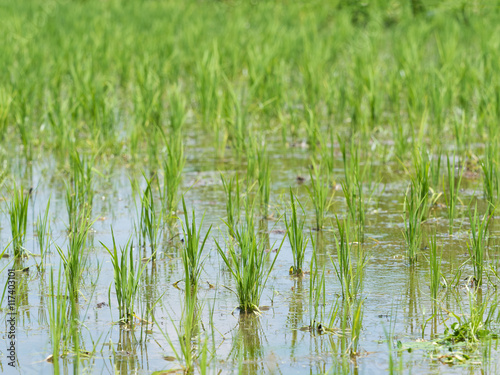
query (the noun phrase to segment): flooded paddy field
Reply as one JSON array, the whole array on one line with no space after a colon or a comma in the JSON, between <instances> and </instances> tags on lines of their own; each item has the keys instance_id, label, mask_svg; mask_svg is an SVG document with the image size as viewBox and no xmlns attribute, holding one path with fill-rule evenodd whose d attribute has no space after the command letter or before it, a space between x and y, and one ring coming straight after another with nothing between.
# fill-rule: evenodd
<instances>
[{"instance_id":1,"label":"flooded paddy field","mask_svg":"<svg viewBox=\"0 0 500 375\"><path fill-rule=\"evenodd\" d=\"M497 373L500 320L498 305L499 265L499 182L498 121L500 117L498 11L493 5L417 2L376 2L363 5L309 1L302 4L194 1L1 2L2 32L8 42L0 47L0 251L1 319L0 371L4 373L175 374L268 374Z\"/></svg>"}]
</instances>

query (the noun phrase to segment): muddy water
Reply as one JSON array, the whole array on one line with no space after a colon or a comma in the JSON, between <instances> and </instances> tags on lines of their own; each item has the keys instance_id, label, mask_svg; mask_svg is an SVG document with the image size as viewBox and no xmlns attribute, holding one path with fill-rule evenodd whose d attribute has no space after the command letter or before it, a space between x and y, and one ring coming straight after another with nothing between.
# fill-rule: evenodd
<instances>
[{"instance_id":1,"label":"muddy water","mask_svg":"<svg viewBox=\"0 0 500 375\"><path fill-rule=\"evenodd\" d=\"M442 293L438 305L431 300L429 272L424 247L417 268L407 266L402 229L403 196L408 179L396 164L379 164L374 167L376 180L381 182L368 203L364 250L369 256L362 295L364 299L363 324L359 356L341 355L350 341L337 334L316 334L300 329L309 324L309 275L296 279L287 275L293 259L288 240L284 243L261 300L263 313L260 317L239 315L236 296L228 289L234 289L234 283L216 251L214 237L222 241L226 232L221 219L225 217L225 199L218 172L244 171L245 166L229 156L224 160L217 159L211 150L195 144L188 149L183 188L188 209L195 208L198 219L205 215L202 233L212 224L212 235L206 247L206 260L198 297L203 307L203 327L211 345L215 342L217 357L208 373L282 374L325 373L388 373L391 354L394 367L406 373L456 373L495 372L498 362L494 342L490 359L483 354L485 347L480 345L467 362L446 365L438 358L448 352L448 347L433 347L429 340L439 338L454 319L446 312L467 313L466 278L473 273L470 265L464 265L457 287L447 294ZM119 314L112 286L110 307L107 293L113 282L113 270L108 254L101 244L112 245L111 225L119 245L125 245L134 232L134 223L139 220L128 177L141 178L141 171L109 160L95 166L105 178L96 173L93 217L97 219L89 236L88 260L80 299L81 349L96 352L88 358L81 357L80 368L83 373L146 373L180 369L167 340L155 324L138 324L131 330L115 324ZM19 268L29 267L29 272L17 272L18 302L17 343L18 373L27 374L52 373L54 365L44 360L51 352L48 330L48 284L50 267L60 268L60 258L53 245L47 260L47 273L39 275L34 264L39 258L23 260ZM150 309L156 321L179 348L175 328L179 323L183 296L182 283L172 286L184 277L178 248L182 237L179 223L164 229L158 261L147 265L142 277L136 312L139 316L151 316L145 312ZM306 149L292 148L283 150L271 149L272 180L271 219L256 219L260 234L269 236L269 249L275 249L284 237L284 224L277 219L284 209L289 185L295 187L306 210L308 231L313 226L314 214L306 191L309 154ZM32 225L51 197L50 221L53 241L65 250L67 217L64 199L65 189L56 162L50 158L34 162L28 171L25 185L35 187L30 206L26 248L34 254L39 253ZM451 282L457 270L468 258L467 241L469 227L464 208L460 206L453 236L448 236L447 209L436 207L425 225L427 234L435 227L443 250L442 268L447 280ZM318 265L325 268L326 288L326 313L339 299L341 289L329 258L336 259L333 218L335 214L342 216L346 209L342 192L336 191L326 230L312 233L318 245ZM478 179L463 180L460 196L465 205L482 190ZM10 226L6 213L1 216L0 244L5 247L10 240ZM61 372L68 373L75 371L75 358L71 355L61 360ZM7 346L1 346L0 369L6 373L13 373L6 360ZM492 240L490 244L490 257L496 262L497 244ZM337 160L335 173L338 181L342 179L341 161ZM0 267L12 267L12 258L0 259ZM136 248L136 257L149 256L149 250ZM5 284L8 275L4 270L0 277L1 286ZM300 175L307 178L301 186L295 179ZM305 256L308 265L312 250L309 246ZM499 227L493 223L493 238ZM403 348L412 350L397 350L399 341ZM433 310L439 313L431 319Z\"/></svg>"}]
</instances>

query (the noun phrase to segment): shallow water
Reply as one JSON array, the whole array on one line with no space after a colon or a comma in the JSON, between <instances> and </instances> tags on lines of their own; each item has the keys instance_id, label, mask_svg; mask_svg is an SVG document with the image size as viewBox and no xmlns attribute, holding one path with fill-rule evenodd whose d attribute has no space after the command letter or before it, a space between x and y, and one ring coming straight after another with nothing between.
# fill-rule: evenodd
<instances>
[{"instance_id":1,"label":"shallow water","mask_svg":"<svg viewBox=\"0 0 500 375\"><path fill-rule=\"evenodd\" d=\"M222 241L226 232L222 220L225 216L225 198L219 176L220 172L244 171L245 166L229 155L222 160L216 158L213 151L194 139L189 143L183 186L188 210L195 209L198 222L204 213L203 235L212 224L212 232L206 247L206 258L198 297L203 307L203 326L210 345L215 344L217 356L208 373L220 374L243 373L295 374L312 373L387 373L390 367L390 346L395 367L411 373L494 373L499 363L495 341L489 358L484 358L482 346L470 354L472 358L462 364L446 365L436 358L448 351L447 347L430 348L429 339L441 337L446 325L454 321L445 311L460 313L460 306L467 303L466 278L473 274L470 264L464 266L458 287L444 296L439 305L433 304L429 291L429 271L423 248L417 268L407 266L402 228L403 199L408 180L397 164L374 164L373 172L380 184L367 205L366 228L364 250L369 256L362 295L364 299L363 324L359 356L342 355L347 341L337 334L314 334L300 328L309 325L309 274L300 279L289 276L288 271L294 260L287 239L284 243L261 299L262 316L238 315L236 296L228 289L234 289L234 283L216 250L214 238ZM96 353L81 360L80 368L83 373L147 373L181 369L167 340L155 324L137 324L130 330L117 325L118 313L113 286L110 307L107 293L113 282L113 270L109 255L100 243L112 246L111 226L119 245L125 245L131 236L135 240L134 224L139 218L128 178L134 177L142 181L140 169L111 160L96 165L94 206L92 217L96 219L89 236L88 261L80 297L81 349ZM29 267L29 272L18 272L16 278L19 303L18 321L16 325L18 373L27 374L53 373L53 365L45 360L51 352L47 321L48 283L51 266L57 271L60 266L60 257L52 245L45 274L38 274L35 263L37 257L23 260L19 268ZM184 278L179 249L182 234L179 222L163 231L160 251L156 262L147 265L142 277L136 314L146 316L146 309L151 308L156 321L178 348L178 340L174 327L179 324L183 295L183 283L173 284ZM269 249L275 249L284 237L284 223L278 219L288 202L288 186L294 187L306 210L307 228L313 227L314 216L307 193L309 153L305 148L275 148L270 149L272 170L271 219L256 218L260 234L269 236ZM25 185L34 187L30 205L26 248L35 255L39 253L33 229L37 214L44 210L47 200L51 198L50 221L53 241L65 250L67 217L64 199L65 189L56 161L50 158L35 161L29 168ZM442 268L447 280L451 281L456 271L469 257L466 244L469 226L464 207L460 206L453 237L447 234L448 225L446 208L432 209L426 228L436 227L443 250ZM326 229L320 232L311 231L318 245L318 265L325 268L327 313L340 296L341 290L330 259L336 260L334 216L346 213L342 190L336 192ZM467 203L480 188L480 179L463 180L460 198ZM10 226L6 213L1 216L0 244L5 247L10 240ZM61 360L61 372L68 373L75 371L74 357L69 356ZM6 362L6 347L1 347L0 368L5 373L13 372ZM490 257L495 261L498 249L496 241L490 240ZM343 174L339 157L334 172L340 182ZM135 256L146 257L151 250L135 248ZM12 258L0 259L0 268L11 267ZM429 320L422 334L422 323L431 316L433 309L439 312L438 316ZM396 351L398 341L416 349ZM8 276L5 271L0 274L0 284L5 285ZM313 251L309 245L306 254L307 268ZM300 186L296 180L299 175L307 178ZM493 221L492 238L499 231ZM209 320L213 308L213 331Z\"/></svg>"}]
</instances>

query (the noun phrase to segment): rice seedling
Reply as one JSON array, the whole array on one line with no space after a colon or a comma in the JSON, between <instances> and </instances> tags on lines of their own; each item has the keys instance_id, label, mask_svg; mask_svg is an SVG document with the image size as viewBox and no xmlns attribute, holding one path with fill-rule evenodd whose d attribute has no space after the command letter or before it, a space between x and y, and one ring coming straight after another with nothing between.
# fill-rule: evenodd
<instances>
[{"instance_id":1,"label":"rice seedling","mask_svg":"<svg viewBox=\"0 0 500 375\"><path fill-rule=\"evenodd\" d=\"M314 154L317 150L319 146L320 142L320 129L315 115L311 108L307 108L307 119L305 123L306 125L307 138L307 142L312 153Z\"/></svg>"},{"instance_id":2,"label":"rice seedling","mask_svg":"<svg viewBox=\"0 0 500 375\"><path fill-rule=\"evenodd\" d=\"M134 251L133 242L129 239L125 246L121 247L119 252L117 247L113 230L111 229L113 244L112 250L101 242L101 244L110 255L114 273L114 284L119 313L119 323L124 324L131 325L135 314L134 308L141 275L146 267L147 263L136 265L137 261L134 260ZM111 302L111 284L108 291L108 298Z\"/></svg>"},{"instance_id":3,"label":"rice seedling","mask_svg":"<svg viewBox=\"0 0 500 375\"><path fill-rule=\"evenodd\" d=\"M182 181L182 172L185 164L184 147L182 141L175 139L167 145L167 155L163 162L164 181L161 199L164 210L168 217L174 214L177 209L178 201L178 191Z\"/></svg>"},{"instance_id":4,"label":"rice seedling","mask_svg":"<svg viewBox=\"0 0 500 375\"><path fill-rule=\"evenodd\" d=\"M87 256L85 253L87 240L87 235L92 224L85 218L80 218L79 220L80 226L69 235L69 241L67 247L67 251L66 255L58 245L55 245L63 263L64 267L66 281L66 285L70 299L74 304L78 299L83 272L86 268Z\"/></svg>"},{"instance_id":5,"label":"rice seedling","mask_svg":"<svg viewBox=\"0 0 500 375\"><path fill-rule=\"evenodd\" d=\"M454 219L456 215L456 206L458 199L458 193L463 175L463 171L459 172L458 179L455 173L456 168L455 163L455 157L453 157L451 162L447 155L447 185L444 189L444 195L446 204L448 209L449 225L449 232L450 236L453 232Z\"/></svg>"},{"instance_id":6,"label":"rice seedling","mask_svg":"<svg viewBox=\"0 0 500 375\"><path fill-rule=\"evenodd\" d=\"M184 213L184 221L183 225L184 239L185 246L182 250L182 260L184 268L186 289L191 288L194 295L196 294L204 262L202 258L204 248L212 227L211 225L202 240L200 231L201 232L204 216L202 218L198 228L196 228L196 220L194 208L192 212L192 220L190 224L189 220L187 210L184 198L182 198L183 209Z\"/></svg>"},{"instance_id":7,"label":"rice seedling","mask_svg":"<svg viewBox=\"0 0 500 375\"><path fill-rule=\"evenodd\" d=\"M344 219L343 221L336 219L339 232L339 235L334 234L335 238L337 253L337 263L334 262L333 258L330 258L335 270L336 275L341 285L342 291L342 298L345 300L352 300L359 295L363 287L364 269L368 261L368 260L362 249L358 244L357 260L355 265L353 265L352 254L352 245L349 241L349 236L350 228L349 219Z\"/></svg>"},{"instance_id":8,"label":"rice seedling","mask_svg":"<svg viewBox=\"0 0 500 375\"><path fill-rule=\"evenodd\" d=\"M153 178L149 179L145 178L147 184L141 199L141 206L140 221L139 225L140 229L140 240L142 245L145 247L147 239L151 248L151 258L155 260L158 247L160 232L160 227L162 219L162 212L157 211L154 197L152 189L152 182Z\"/></svg>"},{"instance_id":9,"label":"rice seedling","mask_svg":"<svg viewBox=\"0 0 500 375\"><path fill-rule=\"evenodd\" d=\"M221 172L221 179L226 198L227 226L233 231L235 231L238 224L239 224L241 212L240 207L241 205L240 200L240 196L239 179L237 174L230 179L226 179Z\"/></svg>"},{"instance_id":10,"label":"rice seedling","mask_svg":"<svg viewBox=\"0 0 500 375\"><path fill-rule=\"evenodd\" d=\"M47 253L49 249L50 226L50 222L48 218L49 211L50 205L50 199L49 199L43 216L39 213L36 223L36 234L38 242L40 253L41 258L40 263L37 267L40 272L43 272L45 268L45 260Z\"/></svg>"},{"instance_id":11,"label":"rice seedling","mask_svg":"<svg viewBox=\"0 0 500 375\"><path fill-rule=\"evenodd\" d=\"M48 308L49 322L49 334L52 345L52 360L56 373L59 366L59 358L62 350L64 352L67 339L69 334L68 323L69 305L67 297L64 293L64 289L61 274L62 267L59 267L57 282L55 282L53 269L51 268L49 290L50 295Z\"/></svg>"},{"instance_id":12,"label":"rice seedling","mask_svg":"<svg viewBox=\"0 0 500 375\"><path fill-rule=\"evenodd\" d=\"M477 286L482 286L484 265L486 252L486 245L488 238L488 228L491 218L492 217L485 214L482 219L479 217L476 204L473 215L469 209L469 216L471 229L467 246L473 266L474 276L474 284Z\"/></svg>"},{"instance_id":13,"label":"rice seedling","mask_svg":"<svg viewBox=\"0 0 500 375\"><path fill-rule=\"evenodd\" d=\"M441 177L441 153L440 151L430 160L429 175L430 179L430 183L435 192L441 185L440 183Z\"/></svg>"},{"instance_id":14,"label":"rice seedling","mask_svg":"<svg viewBox=\"0 0 500 375\"><path fill-rule=\"evenodd\" d=\"M496 162L494 147L490 144L486 149L485 154L481 163L481 167L483 174L483 186L484 196L488 203L488 213L491 214L494 212L497 203L499 199L499 187L498 172Z\"/></svg>"},{"instance_id":15,"label":"rice seedling","mask_svg":"<svg viewBox=\"0 0 500 375\"><path fill-rule=\"evenodd\" d=\"M271 174L269 157L264 147L258 151L257 156L259 170L258 175L258 189L260 198L264 211L264 216L267 217L268 213L270 196L271 180Z\"/></svg>"},{"instance_id":16,"label":"rice seedling","mask_svg":"<svg viewBox=\"0 0 500 375\"><path fill-rule=\"evenodd\" d=\"M78 222L78 220L86 220L90 217L92 210L94 193L93 186L93 173L92 168L93 160L82 158L79 153L76 151L71 154L70 160L71 176L69 184L66 184L66 194L65 199L69 222L68 229L70 233L76 230L82 223Z\"/></svg>"},{"instance_id":17,"label":"rice seedling","mask_svg":"<svg viewBox=\"0 0 500 375\"><path fill-rule=\"evenodd\" d=\"M294 265L290 267L289 273L292 275L302 276L303 272L303 265L305 253L308 241L304 236L303 232L305 223L304 210L301 204L294 196L291 187L290 190L290 195L291 217L289 218L285 212L284 218L287 231L287 234L292 252ZM297 213L296 200L302 213L302 218L298 217Z\"/></svg>"},{"instance_id":18,"label":"rice seedling","mask_svg":"<svg viewBox=\"0 0 500 375\"><path fill-rule=\"evenodd\" d=\"M422 229L421 224L423 212L421 208L422 204L424 203L417 191L411 183L410 186L405 195L404 208L404 227L403 234L406 244L406 251L408 260L410 265L414 265L416 263L421 244L422 236Z\"/></svg>"},{"instance_id":19,"label":"rice seedling","mask_svg":"<svg viewBox=\"0 0 500 375\"><path fill-rule=\"evenodd\" d=\"M276 261L285 237L284 237L276 251L276 253L269 265L266 265L267 254L264 247L263 238L259 241L255 232L253 217L253 208L247 199L246 208L246 220L245 224L239 226L234 230L228 226L229 232L234 241L230 239L226 241L228 256L218 241L215 241L217 249L224 263L227 267L236 282L236 293L239 303L238 307L242 313L258 313L261 296L267 281Z\"/></svg>"},{"instance_id":20,"label":"rice seedling","mask_svg":"<svg viewBox=\"0 0 500 375\"><path fill-rule=\"evenodd\" d=\"M26 234L28 210L29 199L29 195L24 193L22 185L20 188L14 187L11 200L9 204L8 209L10 219L12 239L12 244L14 257L17 259L24 255L25 250L24 245Z\"/></svg>"},{"instance_id":21,"label":"rice seedling","mask_svg":"<svg viewBox=\"0 0 500 375\"><path fill-rule=\"evenodd\" d=\"M316 225L315 229L320 230L323 228L326 214L332 204L333 194L329 197L330 194L329 179L327 174L321 171L321 166L318 166L313 160L312 168L309 172L311 181L311 187L307 187L307 189L313 204L315 212Z\"/></svg>"},{"instance_id":22,"label":"rice seedling","mask_svg":"<svg viewBox=\"0 0 500 375\"><path fill-rule=\"evenodd\" d=\"M415 187L418 198L421 203L419 208L422 212L421 213L421 220L426 220L428 213L429 204L428 202L430 186L429 177L430 162L429 162L427 153L424 151L419 152L415 149L413 157L413 164L415 172L414 176L412 178L412 185Z\"/></svg>"},{"instance_id":23,"label":"rice seedling","mask_svg":"<svg viewBox=\"0 0 500 375\"><path fill-rule=\"evenodd\" d=\"M203 55L202 59L197 60L197 68L196 72L198 77L196 81L197 85L197 95L202 121L205 127L209 126L213 127L215 122L220 114L220 96L218 92L221 78L220 57L217 43L215 42L211 51L207 50Z\"/></svg>"}]
</instances>

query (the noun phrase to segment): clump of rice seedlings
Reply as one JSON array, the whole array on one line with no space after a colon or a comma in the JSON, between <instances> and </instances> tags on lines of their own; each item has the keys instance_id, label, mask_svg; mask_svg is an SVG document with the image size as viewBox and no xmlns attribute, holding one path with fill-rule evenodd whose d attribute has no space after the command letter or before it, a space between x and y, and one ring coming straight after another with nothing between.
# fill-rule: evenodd
<instances>
[{"instance_id":1,"label":"clump of rice seedlings","mask_svg":"<svg viewBox=\"0 0 500 375\"><path fill-rule=\"evenodd\" d=\"M48 306L49 324L49 334L52 345L52 361L56 370L59 366L59 358L61 351L61 345L63 345L63 349L69 333L68 324L69 302L68 298L63 292L64 287L61 281L61 273L62 267L59 268L57 283L54 280L53 270L51 269L49 289L50 297Z\"/></svg>"},{"instance_id":2,"label":"clump of rice seedlings","mask_svg":"<svg viewBox=\"0 0 500 375\"><path fill-rule=\"evenodd\" d=\"M226 197L226 203L227 221L226 223L231 230L235 231L238 224L239 224L241 212L240 205L241 207L240 196L239 179L237 174L229 179L224 178L224 174L221 174L221 179Z\"/></svg>"},{"instance_id":3,"label":"clump of rice seedlings","mask_svg":"<svg viewBox=\"0 0 500 375\"><path fill-rule=\"evenodd\" d=\"M319 146L320 142L320 132L319 125L313 111L309 108L307 108L307 119L305 122L306 126L307 138L307 143L310 149L314 154L316 152Z\"/></svg>"},{"instance_id":4,"label":"clump of rice seedlings","mask_svg":"<svg viewBox=\"0 0 500 375\"><path fill-rule=\"evenodd\" d=\"M228 135L228 141L238 157L243 156L247 147L247 142L249 138L248 113L248 105L244 102L246 101L245 92L243 91L239 94L239 98L233 87L232 83L228 82L227 85L226 96L224 102L224 110L226 130Z\"/></svg>"},{"instance_id":5,"label":"clump of rice seedlings","mask_svg":"<svg viewBox=\"0 0 500 375\"><path fill-rule=\"evenodd\" d=\"M151 248L151 256L154 261L158 247L162 214L161 212L157 212L152 187L152 179L146 179L146 188L141 199L140 230L140 241L144 247L146 244L146 239L147 239Z\"/></svg>"},{"instance_id":6,"label":"clump of rice seedlings","mask_svg":"<svg viewBox=\"0 0 500 375\"><path fill-rule=\"evenodd\" d=\"M469 210L469 215L471 230L467 245L473 266L474 276L474 283L477 287L482 285L483 273L486 250L486 244L488 236L487 231L491 217L485 214L482 219L479 216L477 210L477 204L476 204L473 215Z\"/></svg>"},{"instance_id":7,"label":"clump of rice seedlings","mask_svg":"<svg viewBox=\"0 0 500 375\"><path fill-rule=\"evenodd\" d=\"M190 224L184 198L182 200L184 215L183 231L184 233L184 247L182 250L182 259L184 267L186 287L186 289L190 287L195 295L196 293L203 266L203 261L202 256L205 245L212 227L211 225L202 240L201 235L201 230L204 217L202 217L199 227L196 229L196 220L194 208L192 212L192 222Z\"/></svg>"},{"instance_id":8,"label":"clump of rice seedlings","mask_svg":"<svg viewBox=\"0 0 500 375\"><path fill-rule=\"evenodd\" d=\"M334 234L335 238L337 253L337 262L336 264L332 258L330 258L335 270L337 278L341 284L342 292L342 298L345 300L352 300L358 296L362 289L364 274L364 269L368 260L361 247L358 244L358 252L355 266L353 263L352 256L352 245L349 241L349 236L350 228L349 219L345 219L342 221L337 218L337 224L339 232L339 235Z\"/></svg>"},{"instance_id":9,"label":"clump of rice seedlings","mask_svg":"<svg viewBox=\"0 0 500 375\"><path fill-rule=\"evenodd\" d=\"M282 246L284 238L277 250L276 254L268 266L267 263L267 253L265 252L264 239L258 240L254 227L253 216L253 208L247 199L246 208L246 223L238 226L235 230L228 226L229 233L232 238L226 241L228 256L218 241L215 241L218 251L225 264L228 268L236 283L236 294L238 298L240 312L244 313L259 312L259 304L262 293L268 278L273 268Z\"/></svg>"},{"instance_id":10,"label":"clump of rice seedlings","mask_svg":"<svg viewBox=\"0 0 500 375\"><path fill-rule=\"evenodd\" d=\"M434 156L430 161L429 172L430 182L432 186L432 188L436 191L440 186L441 172L440 174L441 168L441 152L437 153L439 154L434 155Z\"/></svg>"},{"instance_id":11,"label":"clump of rice seedlings","mask_svg":"<svg viewBox=\"0 0 500 375\"><path fill-rule=\"evenodd\" d=\"M85 254L85 250L88 232L91 226L87 218L82 218L78 220L81 225L69 235L69 240L66 255L60 247L56 245L56 248L62 260L64 267L67 289L72 303L77 303L83 271L86 269L87 257Z\"/></svg>"},{"instance_id":12,"label":"clump of rice seedlings","mask_svg":"<svg viewBox=\"0 0 500 375\"><path fill-rule=\"evenodd\" d=\"M290 190L290 194L291 218L285 213L284 219L287 230L287 234L292 252L294 265L289 270L290 275L302 276L303 272L303 265L305 253L308 241L304 236L303 232L305 223L304 210L301 204L294 196L291 187ZM302 217L298 218L296 203L297 202L302 212Z\"/></svg>"},{"instance_id":13,"label":"clump of rice seedlings","mask_svg":"<svg viewBox=\"0 0 500 375\"><path fill-rule=\"evenodd\" d=\"M462 173L460 171L457 179L455 172L456 167L455 162L455 158L453 155L451 163L447 155L447 185L444 189L444 195L446 204L448 209L449 225L449 234L451 235L453 232L453 227L454 219L456 215L456 206L458 199L458 190L459 192L462 177Z\"/></svg>"},{"instance_id":14,"label":"clump of rice seedlings","mask_svg":"<svg viewBox=\"0 0 500 375\"><path fill-rule=\"evenodd\" d=\"M162 199L162 203L165 211L168 213L167 217L175 213L178 203L178 191L182 181L182 173L185 163L184 148L182 139L175 139L167 145L167 155L163 162L164 180Z\"/></svg>"},{"instance_id":15,"label":"clump of rice seedlings","mask_svg":"<svg viewBox=\"0 0 500 375\"><path fill-rule=\"evenodd\" d=\"M481 166L483 173L483 184L484 196L488 203L488 213L492 214L496 207L496 205L499 199L499 181L498 174L493 147L489 145L486 150L483 160L481 162Z\"/></svg>"},{"instance_id":16,"label":"clump of rice seedlings","mask_svg":"<svg viewBox=\"0 0 500 375\"><path fill-rule=\"evenodd\" d=\"M220 111L220 97L218 91L220 83L221 73L219 60L220 60L218 48L217 44L215 42L211 51L205 51L202 58L197 60L197 64L196 75L197 75L196 84L198 101L203 125L207 127L215 123L216 117Z\"/></svg>"},{"instance_id":17,"label":"clump of rice seedlings","mask_svg":"<svg viewBox=\"0 0 500 375\"><path fill-rule=\"evenodd\" d=\"M76 151L71 154L70 161L71 174L70 183L66 185L66 206L68 214L69 225L68 229L70 233L77 229L82 223L78 222L79 219L86 220L90 217L92 209L94 193L92 182L93 178L92 165L92 161L81 157L79 153Z\"/></svg>"},{"instance_id":18,"label":"clump of rice seedlings","mask_svg":"<svg viewBox=\"0 0 500 375\"><path fill-rule=\"evenodd\" d=\"M366 222L365 211L365 195L363 185L363 181L367 166L361 171L358 154L358 150L351 141L351 157L349 163L347 159L346 146L346 142L341 140L339 136L339 142L343 158L345 180L341 184L346 201L347 206L352 220L357 225L357 238L359 242L364 242L365 220Z\"/></svg>"},{"instance_id":19,"label":"clump of rice seedlings","mask_svg":"<svg viewBox=\"0 0 500 375\"><path fill-rule=\"evenodd\" d=\"M22 185L19 189L14 187L11 201L8 206L8 210L11 224L12 244L15 259L21 257L24 253L24 244L26 236L29 195L30 194L25 194Z\"/></svg>"},{"instance_id":20,"label":"clump of rice seedlings","mask_svg":"<svg viewBox=\"0 0 500 375\"><path fill-rule=\"evenodd\" d=\"M464 311L463 307L460 304L460 313L455 314L453 311L446 311L457 320L449 326L446 326L445 333L445 337L438 343L445 344L453 344L462 342L468 345L474 344L493 335L491 324L496 320L495 314L498 304L497 297L487 296L483 299L480 295L473 290L468 289L468 298L469 300L468 313Z\"/></svg>"},{"instance_id":21,"label":"clump of rice seedlings","mask_svg":"<svg viewBox=\"0 0 500 375\"><path fill-rule=\"evenodd\" d=\"M47 254L50 234L50 222L48 218L49 211L50 207L50 200L49 198L44 214L39 214L37 219L35 229L36 231L36 235L39 247L41 260L39 265L36 266L40 272L43 272L45 268L45 258Z\"/></svg>"},{"instance_id":22,"label":"clump of rice seedlings","mask_svg":"<svg viewBox=\"0 0 500 375\"><path fill-rule=\"evenodd\" d=\"M135 302L141 276L147 264L147 263L138 266L135 264L139 261L134 261L133 250L133 242L129 239L126 245L120 248L119 253L116 243L113 231L112 232L113 245L112 250L101 242L101 245L107 250L110 255L114 273L114 284L119 313L119 323L131 325L135 314L134 311ZM109 302L111 300L111 284L108 291Z\"/></svg>"},{"instance_id":23,"label":"clump of rice seedlings","mask_svg":"<svg viewBox=\"0 0 500 375\"><path fill-rule=\"evenodd\" d=\"M416 263L419 250L421 245L422 235L422 228L421 226L423 211L421 207L424 202L421 199L420 195L413 185L411 184L405 195L404 208L404 227L403 234L406 244L406 251L408 260L411 266Z\"/></svg>"},{"instance_id":24,"label":"clump of rice seedlings","mask_svg":"<svg viewBox=\"0 0 500 375\"><path fill-rule=\"evenodd\" d=\"M438 248L437 244L436 233L432 233L429 243L430 252L429 250L429 260L430 282L430 286L431 296L433 300L437 300L437 295L441 285L442 274L441 270L442 252L438 252Z\"/></svg>"},{"instance_id":25,"label":"clump of rice seedlings","mask_svg":"<svg viewBox=\"0 0 500 375\"><path fill-rule=\"evenodd\" d=\"M258 189L262 207L264 208L264 216L268 217L267 216L269 207L270 193L271 182L270 163L268 154L264 148L259 149L257 154L258 168Z\"/></svg>"},{"instance_id":26,"label":"clump of rice seedlings","mask_svg":"<svg viewBox=\"0 0 500 375\"><path fill-rule=\"evenodd\" d=\"M181 130L185 123L186 119L186 101L179 87L175 86L170 89L169 99L169 114L170 136L170 141L179 140L181 136Z\"/></svg>"},{"instance_id":27,"label":"clump of rice seedlings","mask_svg":"<svg viewBox=\"0 0 500 375\"><path fill-rule=\"evenodd\" d=\"M310 172L311 186L307 188L313 204L315 212L316 226L315 230L320 230L323 228L326 214L332 203L333 195L329 197L330 193L329 180L328 175L322 171L320 166L313 162Z\"/></svg>"}]
</instances>

